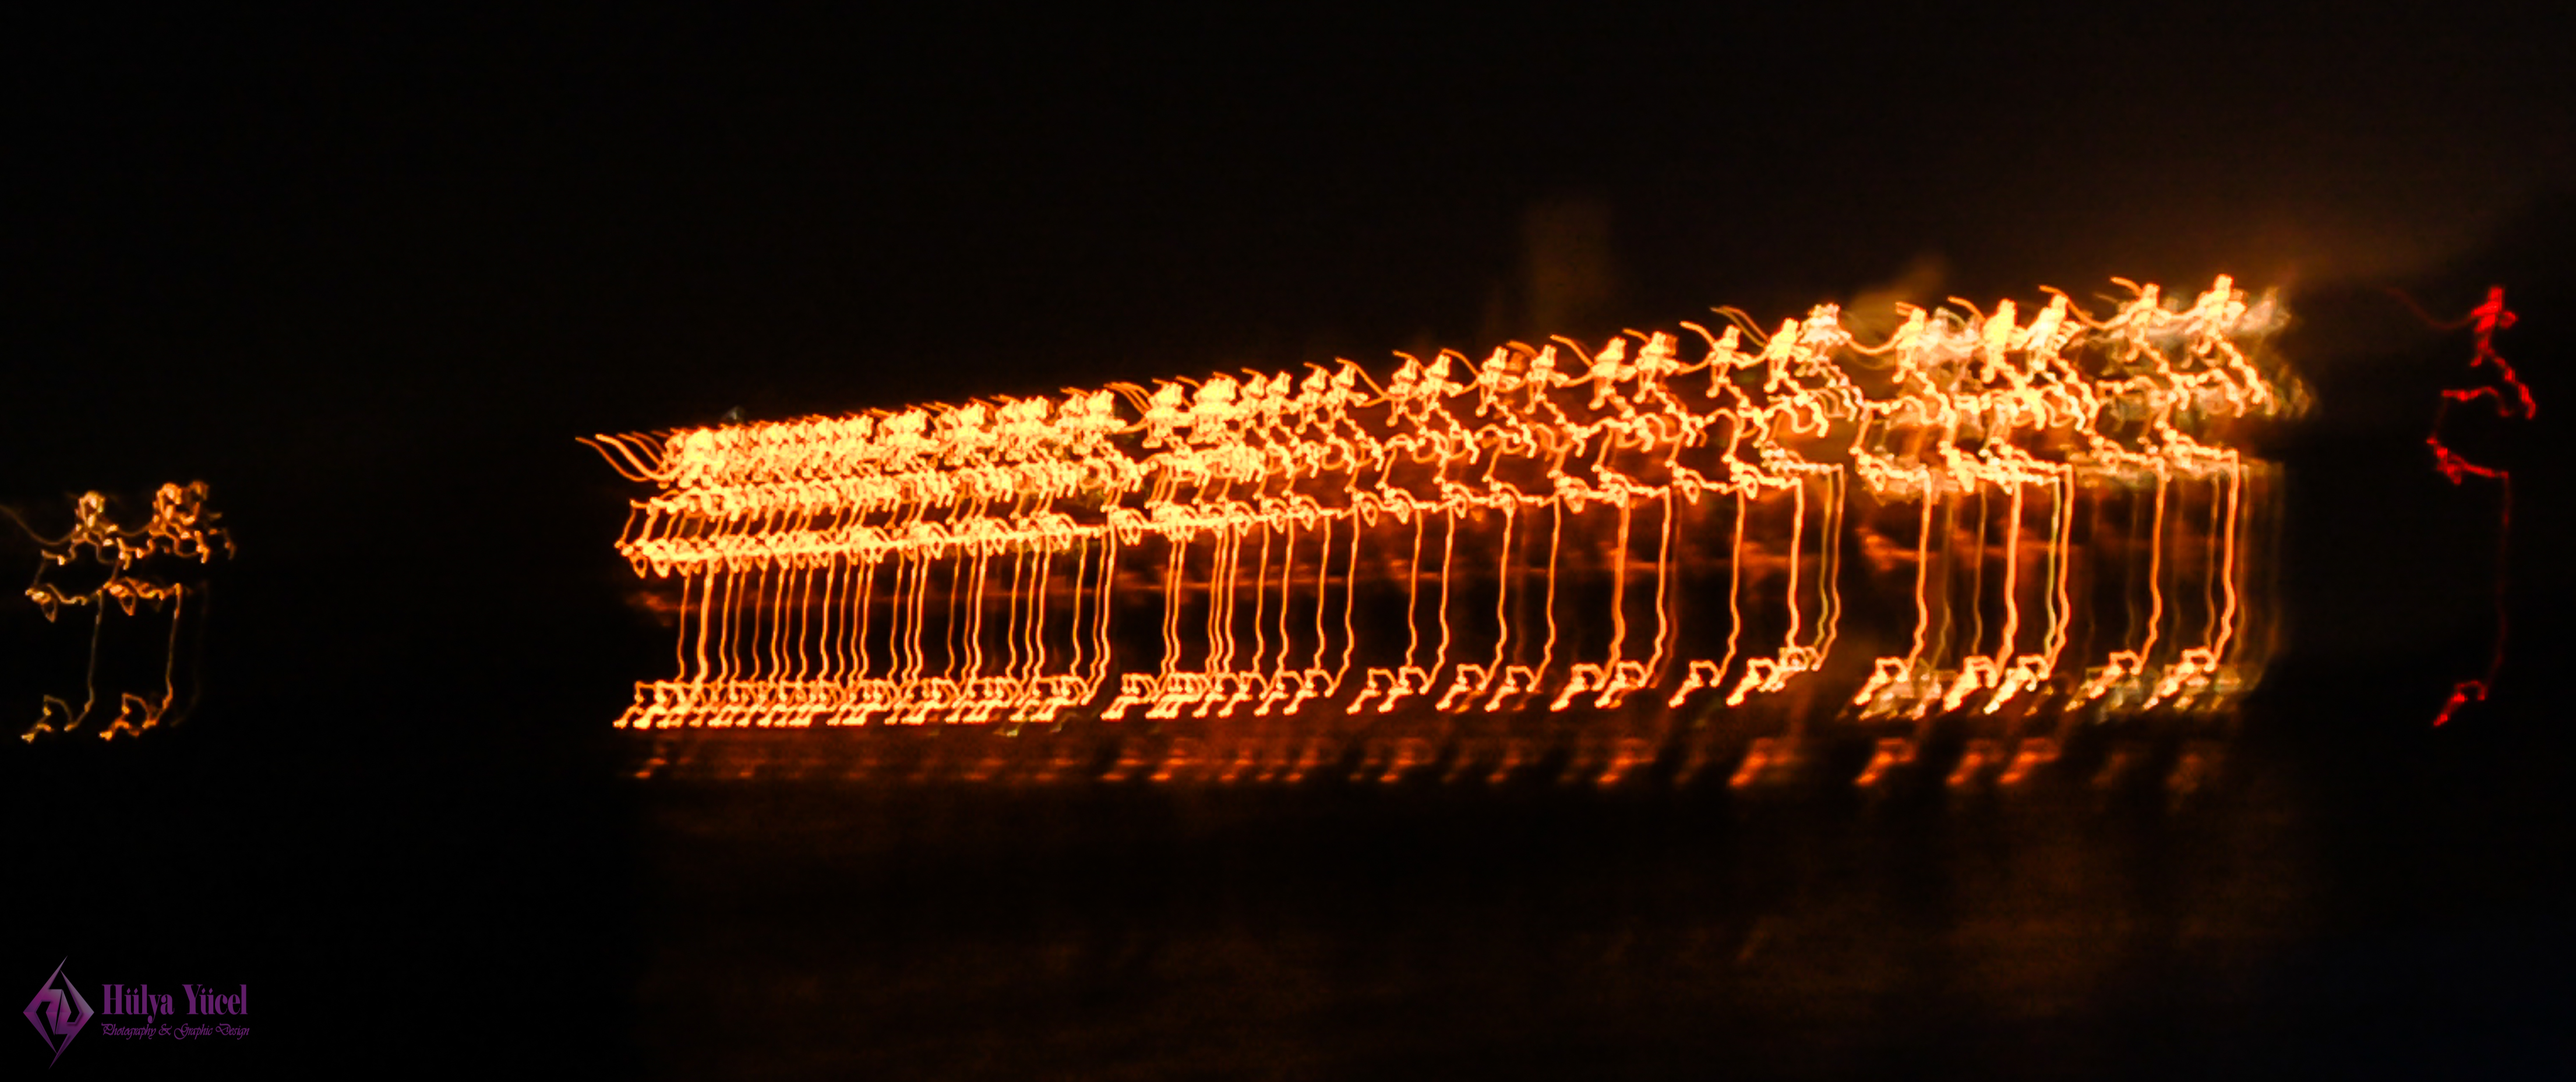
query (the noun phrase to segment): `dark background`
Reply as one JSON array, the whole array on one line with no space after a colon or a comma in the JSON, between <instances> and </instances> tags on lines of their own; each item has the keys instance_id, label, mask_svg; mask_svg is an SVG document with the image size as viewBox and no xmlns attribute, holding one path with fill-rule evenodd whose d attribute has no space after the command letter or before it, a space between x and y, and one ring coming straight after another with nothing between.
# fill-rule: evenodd
<instances>
[{"instance_id":1,"label":"dark background","mask_svg":"<svg viewBox=\"0 0 2576 1082\"><path fill-rule=\"evenodd\" d=\"M2111 7L1989 18L1796 6L1599 26L1536 7L1370 20L819 16L278 14L201 20L101 7L1 15L8 127L0 151L0 503L58 517L72 494L205 478L242 548L215 576L203 710L137 745L8 742L7 974L29 987L63 955L81 982L252 983L257 1037L241 1047L143 1049L87 1034L58 1068L541 1063L611 1071L1005 1074L2238 1073L2304 1064L2564 1073L2566 811L2564 429L2576 148L2559 40L2513 12L2269 15ZM575 435L967 397L1567 332L1668 325L1729 303L1771 320L1903 280L1927 296L2032 297L2043 282L2094 293L2114 274L2196 289L2219 270L2287 293L2319 411L2274 451L2292 467L2292 649L2250 711L2231 797L2187 821L2151 811L2055 813L1708 800L1394 803L1332 793L1210 808L1153 796L943 804L931 829L887 794L686 791L627 783L609 721L666 649L610 549L630 494ZM2438 388L2467 380L2468 339L2423 327L2382 286L2454 315L2501 281L2525 320L2498 340L2541 399L2537 424L2464 429L2463 445L2516 469L2515 646L2496 701L2429 730L2447 683L2483 662L2493 491L2444 486L2420 443ZM2252 897L2225 963L2158 962L2159 945ZM1754 960L1782 922L1845 945L1761 968ZM2012 959L2114 957L1997 981L1975 976L1989 947ZM2053 895L2014 877L2058 863L2084 869Z\"/></svg>"}]
</instances>

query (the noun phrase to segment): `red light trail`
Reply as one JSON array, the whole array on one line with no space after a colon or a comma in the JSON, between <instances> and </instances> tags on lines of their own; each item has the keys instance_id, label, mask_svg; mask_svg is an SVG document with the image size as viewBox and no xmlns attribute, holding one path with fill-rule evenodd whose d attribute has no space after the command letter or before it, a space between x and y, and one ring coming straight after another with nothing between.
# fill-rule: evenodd
<instances>
[{"instance_id":1,"label":"red light trail","mask_svg":"<svg viewBox=\"0 0 2576 1082\"><path fill-rule=\"evenodd\" d=\"M2496 382L2475 387L2443 389L2426 443L2433 452L2437 471L2453 485L2464 485L2470 476L2495 481L2498 491L2497 560L2494 584L2495 632L2489 658L2481 676L2457 681L2433 723L2437 727L2447 724L2469 703L2486 701L2503 665L2509 628L2509 608L2507 594L2513 491L2510 473L2505 468L2480 464L2460 455L2442 439L2454 407L2485 399L2502 420L2530 420L2536 416L2536 400L2508 361L2494 347L2495 334L2514 325L2518 317L2506 305L2504 288L2492 285L2485 299L2460 319L2446 322L2433 319L2403 293L2395 294L2428 323L2439 329L2469 328L2476 346L2467 368L2474 372L2490 370Z\"/></svg>"}]
</instances>

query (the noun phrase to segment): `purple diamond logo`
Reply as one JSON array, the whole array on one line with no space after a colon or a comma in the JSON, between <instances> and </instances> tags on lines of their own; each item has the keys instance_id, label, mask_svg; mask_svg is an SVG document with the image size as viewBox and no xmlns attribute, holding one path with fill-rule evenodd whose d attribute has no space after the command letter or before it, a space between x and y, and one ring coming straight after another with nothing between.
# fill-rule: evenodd
<instances>
[{"instance_id":1,"label":"purple diamond logo","mask_svg":"<svg viewBox=\"0 0 2576 1082\"><path fill-rule=\"evenodd\" d=\"M36 1028L54 1054L55 1061L92 1016L93 1010L62 971L65 958L22 1012Z\"/></svg>"}]
</instances>

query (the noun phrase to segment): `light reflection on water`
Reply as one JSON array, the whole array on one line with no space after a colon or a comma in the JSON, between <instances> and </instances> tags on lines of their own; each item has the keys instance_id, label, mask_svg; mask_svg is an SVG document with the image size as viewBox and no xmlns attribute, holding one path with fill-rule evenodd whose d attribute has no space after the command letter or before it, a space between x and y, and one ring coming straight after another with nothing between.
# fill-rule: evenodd
<instances>
[{"instance_id":1,"label":"light reflection on water","mask_svg":"<svg viewBox=\"0 0 2576 1082\"><path fill-rule=\"evenodd\" d=\"M2079 748L2015 786L1945 785L1955 744L1873 791L1847 785L1867 748L1818 749L1809 771L1755 787L1656 784L1442 784L1433 768L1390 784L1332 779L1305 785L1008 784L666 779L648 784L657 893L644 998L648 1034L693 1071L846 1070L903 1077L1134 1070L1146 1075L1235 1069L1329 1076L1419 1062L1425 1070L1554 1076L1687 1064L1757 1073L1878 1073L1951 1060L2103 1075L2137 1070L2163 1027L2221 1040L2280 1004L2283 967L2319 925L2314 824L2288 777L2230 763L2183 801L2165 783L2181 742ZM2103 777L2122 750L2162 767Z\"/></svg>"}]
</instances>

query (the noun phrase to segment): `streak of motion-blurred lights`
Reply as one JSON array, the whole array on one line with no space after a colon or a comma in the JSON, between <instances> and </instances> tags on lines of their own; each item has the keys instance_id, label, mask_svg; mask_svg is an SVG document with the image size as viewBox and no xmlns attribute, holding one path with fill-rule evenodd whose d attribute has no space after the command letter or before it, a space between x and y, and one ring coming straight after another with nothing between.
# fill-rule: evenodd
<instances>
[{"instance_id":1,"label":"streak of motion-blurred lights","mask_svg":"<svg viewBox=\"0 0 2576 1082\"><path fill-rule=\"evenodd\" d=\"M1127 722L1195 726L1208 740L1123 772L1294 780L1333 759L1319 737L1375 725L1391 774L1476 722L1591 726L1607 778L1652 757L1677 727L1769 711L1791 727L1746 755L1746 772L1787 754L1810 717L1881 728L1880 772L1938 718L1981 719L2024 737L2019 757L1972 747L2008 773L2054 754L2051 734L2084 718L2221 715L2258 680L2275 630L2267 587L2278 469L2242 449L2251 427L2301 409L2305 391L2262 347L2283 316L2222 277L2187 305L2133 282L2102 318L2057 292L2035 311L1898 308L1902 323L1881 342L1857 341L1830 304L1764 332L1738 312L1724 325L1497 347L1480 362L1453 352L1403 361L1383 386L1353 363L852 415L600 437L590 442L627 478L659 487L634 506L619 547L641 577L674 586L677 677L641 684L619 727L647 730ZM1500 738L1499 777L1526 744Z\"/></svg>"},{"instance_id":2,"label":"streak of motion-blurred lights","mask_svg":"<svg viewBox=\"0 0 2576 1082\"><path fill-rule=\"evenodd\" d=\"M135 527L120 526L111 516L107 497L93 490L75 501L73 525L61 536L47 536L12 511L8 514L37 543L40 556L35 576L25 593L49 621L61 623L65 614L89 613L83 687L77 707L69 696L44 695L40 719L20 736L31 743L47 733L72 733L104 716L102 666L107 629L112 619L141 620L147 612L166 618L167 634L151 636L160 658L158 687L116 692L117 712L94 729L102 739L134 735L180 719L178 658L182 629L190 617L189 597L197 588L150 571L155 556L204 564L235 551L218 513L207 508L208 487L203 481L161 485L154 495L150 517ZM105 578L85 588L66 584L63 577L92 567L105 570Z\"/></svg>"}]
</instances>

